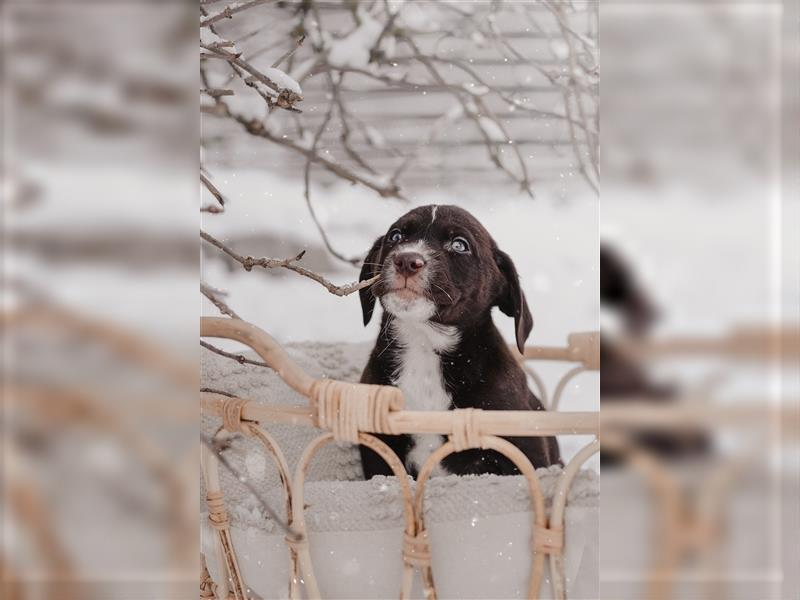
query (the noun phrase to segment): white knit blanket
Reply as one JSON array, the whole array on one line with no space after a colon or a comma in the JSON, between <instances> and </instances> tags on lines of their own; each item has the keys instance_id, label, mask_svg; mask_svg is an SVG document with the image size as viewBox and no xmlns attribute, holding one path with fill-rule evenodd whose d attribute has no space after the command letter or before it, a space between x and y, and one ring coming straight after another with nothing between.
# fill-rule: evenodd
<instances>
[{"instance_id":1,"label":"white knit blanket","mask_svg":"<svg viewBox=\"0 0 800 600\"><path fill-rule=\"evenodd\" d=\"M328 531L371 530L402 525L399 483L392 477L377 477L368 482L364 481L357 447L350 444L332 443L321 449L313 461L307 477L307 520L311 530ZM475 476L451 476L431 479L426 491L428 519L438 522L476 516L480 517L530 510L527 484L523 477ZM236 362L203 349L202 364L202 385L249 399L275 405L305 406L307 400L292 390L270 369ZM287 352L312 376L357 381L371 349L365 344L335 344L303 343L286 345ZM247 479L276 510L283 507L280 479L272 460L257 441L240 436L234 436L226 456L240 476ZM233 521L271 531L273 526L256 500L236 476L223 469L219 473ZM316 428L267 423L266 427L283 451L292 473L303 450L321 431ZM596 507L599 489L597 473L587 470L580 473L569 491L568 504ZM544 496L549 502L561 471L559 467L538 470ZM215 432L221 421L217 417L203 416L203 433L208 436Z\"/></svg>"}]
</instances>

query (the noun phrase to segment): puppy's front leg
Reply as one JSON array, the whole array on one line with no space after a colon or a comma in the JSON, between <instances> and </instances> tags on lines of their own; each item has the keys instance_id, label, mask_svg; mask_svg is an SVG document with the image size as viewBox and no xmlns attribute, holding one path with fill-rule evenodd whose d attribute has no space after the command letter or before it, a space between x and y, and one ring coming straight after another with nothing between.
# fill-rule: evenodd
<instances>
[{"instance_id":1,"label":"puppy's front leg","mask_svg":"<svg viewBox=\"0 0 800 600\"><path fill-rule=\"evenodd\" d=\"M365 480L369 480L376 475L393 476L394 474L390 467L381 456L371 449L363 445L359 446L362 462ZM388 445L395 453L404 464L411 447L411 437L407 435L388 436L390 435L376 435L376 437ZM416 477L416 473L409 473L413 476Z\"/></svg>"},{"instance_id":2,"label":"puppy's front leg","mask_svg":"<svg viewBox=\"0 0 800 600\"><path fill-rule=\"evenodd\" d=\"M470 449L453 454L441 461L447 472L460 475L478 475L483 474L512 475L520 473L513 462L500 453L493 450Z\"/></svg>"}]
</instances>

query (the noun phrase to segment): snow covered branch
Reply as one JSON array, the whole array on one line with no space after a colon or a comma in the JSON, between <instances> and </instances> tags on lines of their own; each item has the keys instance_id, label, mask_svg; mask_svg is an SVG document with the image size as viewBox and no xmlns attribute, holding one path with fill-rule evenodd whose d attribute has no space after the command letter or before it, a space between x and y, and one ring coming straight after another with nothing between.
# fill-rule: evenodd
<instances>
[{"instance_id":1,"label":"snow covered branch","mask_svg":"<svg viewBox=\"0 0 800 600\"><path fill-rule=\"evenodd\" d=\"M216 44L206 44L201 42L200 47L210 52L205 58L218 57L227 61L232 65L250 74L248 78L236 71L248 86L256 90L266 102L270 108L276 107L296 112L301 112L293 105L303 100L302 91L298 83L279 69L273 67L260 71L248 62L240 58L240 54L231 52Z\"/></svg>"},{"instance_id":2,"label":"snow covered branch","mask_svg":"<svg viewBox=\"0 0 800 600\"><path fill-rule=\"evenodd\" d=\"M420 176L420 160L433 144L458 143L466 133L473 133L466 146L483 145L489 164L530 195L540 179L534 154L524 148L535 143L572 148L572 167L582 174L591 188L597 189L598 164L596 8L566 2L461 4L429 2L316 2L312 0L288 9L278 2L258 14L295 22L290 32L293 40L309 38L310 44L291 43L272 67L284 64L285 81L278 81L255 63L264 46L249 55L234 48L203 44L208 56L227 60L270 105L293 111L295 102L286 96L277 102L274 93L292 89L286 81L311 86L312 116L295 119L296 136L290 135L278 116L242 110L242 103L218 95L214 101L227 104L227 110L215 110L213 114L240 122L247 132L301 154L305 166L309 161L352 183L366 185L384 197L398 196L404 180ZM460 109L453 119L452 105L443 108L430 129L391 140L362 114L360 99L370 96L377 102L395 89L404 100L410 119L429 97L449 95ZM525 113L531 118L525 129L561 122L562 140L521 136L521 119L507 120L514 112ZM233 26L255 2L241 2L202 20L238 32L242 31ZM250 26L251 32L227 36L243 44L256 34L269 38L275 28ZM337 107L313 149L311 142L331 98ZM561 102L536 102L535 97L549 92ZM543 84L532 84L532 71ZM551 56L542 57L541 44ZM211 89L228 89L223 84Z\"/></svg>"},{"instance_id":3,"label":"snow covered branch","mask_svg":"<svg viewBox=\"0 0 800 600\"><path fill-rule=\"evenodd\" d=\"M339 251L312 203L312 183L338 181L363 186L383 198L404 198L420 182L428 187L442 179L458 185L477 180L483 185L508 184L532 197L549 180L562 187L567 180L597 193L599 176L597 4L552 0L516 3L457 3L420 0L412 2L332 0L295 3L247 0L223 4L221 0L200 0L201 107L215 143L235 156L251 154L254 160L283 160L287 174L303 179L302 200L329 255L356 267L361 260ZM339 297L367 286L369 282L339 286L297 264L303 254L287 259L242 257L204 232L203 238L250 271L253 267L286 269L314 280ZM226 204L222 195L202 173L203 183L220 204L203 207L204 212L221 212Z\"/></svg>"}]
</instances>

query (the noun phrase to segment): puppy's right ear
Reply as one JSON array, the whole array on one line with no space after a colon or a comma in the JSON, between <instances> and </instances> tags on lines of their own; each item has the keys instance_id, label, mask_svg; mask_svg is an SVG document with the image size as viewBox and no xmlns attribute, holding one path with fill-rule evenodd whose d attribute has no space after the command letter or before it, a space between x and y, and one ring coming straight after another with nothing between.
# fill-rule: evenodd
<instances>
[{"instance_id":1,"label":"puppy's right ear","mask_svg":"<svg viewBox=\"0 0 800 600\"><path fill-rule=\"evenodd\" d=\"M384 235L377 239L364 259L364 260L358 281L364 281L369 279L380 273L382 262L382 254ZM376 299L371 286L359 289L359 294L362 308L363 322L365 326L370 322L374 309Z\"/></svg>"}]
</instances>

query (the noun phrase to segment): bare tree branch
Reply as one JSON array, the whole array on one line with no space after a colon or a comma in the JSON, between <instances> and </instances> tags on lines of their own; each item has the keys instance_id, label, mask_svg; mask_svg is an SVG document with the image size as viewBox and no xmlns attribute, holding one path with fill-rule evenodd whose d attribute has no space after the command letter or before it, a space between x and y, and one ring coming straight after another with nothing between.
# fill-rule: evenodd
<instances>
[{"instance_id":1,"label":"bare tree branch","mask_svg":"<svg viewBox=\"0 0 800 600\"><path fill-rule=\"evenodd\" d=\"M595 177L599 179L599 157L597 153L597 142L592 133L586 125L587 119L582 100L583 95L580 89L580 83L575 79L578 67L574 45L572 40L573 36L583 41L583 36L577 36L566 23L566 19L561 6L551 6L551 2L545 4L556 14L566 44L567 44L570 73L569 80L570 90L574 98L580 119L584 125L583 129L586 137L586 143L590 156L590 163L594 170ZM599 192L596 182L592 181L592 186L598 194ZM565 102L569 107L569 98L565 98Z\"/></svg>"},{"instance_id":2,"label":"bare tree branch","mask_svg":"<svg viewBox=\"0 0 800 600\"><path fill-rule=\"evenodd\" d=\"M328 76L331 87L332 97L338 109L339 118L342 129L340 137L340 142L348 155L357 165L375 175L376 170L369 165L355 150L350 143L350 138L351 132L348 120L350 116L342 99L341 90L341 86L345 76L343 72L336 80L329 71ZM397 181L393 177L392 181Z\"/></svg>"},{"instance_id":3,"label":"bare tree branch","mask_svg":"<svg viewBox=\"0 0 800 600\"><path fill-rule=\"evenodd\" d=\"M301 47L306 37L305 33L295 42L294 46L276 60L271 66L275 68L279 67L282 62L290 57Z\"/></svg>"},{"instance_id":4,"label":"bare tree branch","mask_svg":"<svg viewBox=\"0 0 800 600\"><path fill-rule=\"evenodd\" d=\"M311 199L311 191L310 176L312 161L308 157L304 171L304 196L307 207L314 223L320 234L324 244L330 253L338 259L351 265L356 266L360 264L361 260L359 257L348 258L333 248L331 243L315 212ZM322 136L325 131L332 116L338 92L335 91L333 95L327 112L323 120L314 137L311 148L311 153L316 154L317 147ZM333 82L330 74L331 84L336 91L341 80L337 83Z\"/></svg>"},{"instance_id":5,"label":"bare tree branch","mask_svg":"<svg viewBox=\"0 0 800 600\"><path fill-rule=\"evenodd\" d=\"M200 234L202 239L213 245L242 265L246 271L251 271L253 267L259 267L267 269L276 268L285 268L317 282L331 293L337 296L346 296L368 287L377 282L380 276L376 275L370 279L343 285L335 285L322 276L296 264L304 256L305 250L292 258L283 259L265 258L255 258L251 256L242 256L230 249L217 239L201 230Z\"/></svg>"},{"instance_id":6,"label":"bare tree branch","mask_svg":"<svg viewBox=\"0 0 800 600\"><path fill-rule=\"evenodd\" d=\"M232 6L228 6L220 12L205 19L200 22L200 27L207 27L223 19L230 18L235 14L239 13L259 5L266 4L275 0L250 0L252 1Z\"/></svg>"},{"instance_id":7,"label":"bare tree branch","mask_svg":"<svg viewBox=\"0 0 800 600\"><path fill-rule=\"evenodd\" d=\"M597 147L598 142L597 127L590 128L580 99L583 94L581 86L576 80L575 75L576 63L574 46L570 39L570 29L566 24L564 16L561 12L560 6L549 3L545 3L546 8L555 16L561 30L564 42L567 46L569 70L568 84L564 85L560 84L555 76L551 75L545 70L541 70L550 80L554 84L560 87L574 156L580 173L595 193L599 195L599 186L595 178L599 179L599 159ZM589 154L589 159L594 175L590 173L586 165L587 160L581 149L581 145L575 128L577 124L584 132ZM532 26L552 40L552 35L546 34L537 20L532 19L529 15L528 20ZM573 118L572 103L573 95L575 98L580 120ZM505 40L504 45L513 51L511 45ZM592 52L593 56L597 54Z\"/></svg>"},{"instance_id":8,"label":"bare tree branch","mask_svg":"<svg viewBox=\"0 0 800 600\"><path fill-rule=\"evenodd\" d=\"M502 161L499 153L491 138L480 121L481 115L475 113L470 104L464 97L465 90L463 88L454 93L455 98L460 102L466 116L473 120L482 136L491 159L498 168L506 172L514 180L520 182L521 189L533 197L531 183L526 164L517 147L512 147L517 158L521 172L521 178L512 172ZM424 66L439 85L450 87L443 77L433 65L431 61L426 58L417 45L410 37L404 35L403 39L413 51L415 56L419 56L419 61ZM478 97L473 97L471 101L475 102L487 117L491 118L490 113ZM503 126L497 120L491 119L507 138L508 134Z\"/></svg>"},{"instance_id":9,"label":"bare tree branch","mask_svg":"<svg viewBox=\"0 0 800 600\"><path fill-rule=\"evenodd\" d=\"M213 98L224 96L229 96L234 95L233 90L227 89L214 89L204 88L199 91L208 95Z\"/></svg>"},{"instance_id":10,"label":"bare tree branch","mask_svg":"<svg viewBox=\"0 0 800 600\"><path fill-rule=\"evenodd\" d=\"M234 113L228 108L226 112L248 132L252 135L264 138L300 154L345 180L354 183L359 183L377 192L383 198L402 198L399 186L391 181L387 182L379 177L349 168L327 157L314 153L300 142L272 133L260 120L250 119L239 114Z\"/></svg>"},{"instance_id":11,"label":"bare tree branch","mask_svg":"<svg viewBox=\"0 0 800 600\"><path fill-rule=\"evenodd\" d=\"M214 186L205 174L201 170L200 174L200 178L202 182L205 186L208 191L214 196L219 203L223 209L225 205L225 200L223 196L219 190ZM206 212L212 212L211 210Z\"/></svg>"}]
</instances>

